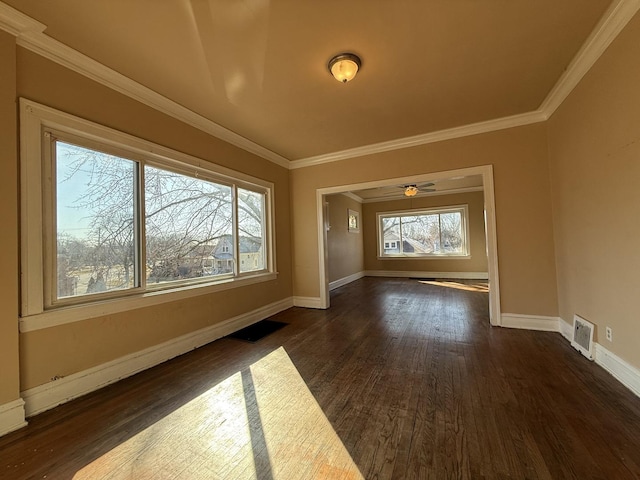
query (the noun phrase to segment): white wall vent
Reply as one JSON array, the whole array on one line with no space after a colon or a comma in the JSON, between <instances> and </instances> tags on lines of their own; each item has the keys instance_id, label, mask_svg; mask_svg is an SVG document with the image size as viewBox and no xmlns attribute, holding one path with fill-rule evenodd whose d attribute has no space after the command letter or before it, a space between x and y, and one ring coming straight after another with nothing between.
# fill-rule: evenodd
<instances>
[{"instance_id":1,"label":"white wall vent","mask_svg":"<svg viewBox=\"0 0 640 480\"><path fill-rule=\"evenodd\" d=\"M591 360L593 360L593 335L595 326L591 323L577 315L574 315L573 322L573 337L571 343L571 345L586 357Z\"/></svg>"}]
</instances>

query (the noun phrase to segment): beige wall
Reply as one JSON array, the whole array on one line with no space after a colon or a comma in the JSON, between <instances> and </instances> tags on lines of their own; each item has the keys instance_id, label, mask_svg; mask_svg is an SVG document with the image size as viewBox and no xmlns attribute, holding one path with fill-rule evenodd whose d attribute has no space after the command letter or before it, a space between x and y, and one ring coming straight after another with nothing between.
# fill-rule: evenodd
<instances>
[{"instance_id":1,"label":"beige wall","mask_svg":"<svg viewBox=\"0 0 640 480\"><path fill-rule=\"evenodd\" d=\"M289 175L287 170L206 134L70 71L31 52L17 48L17 94L40 103L238 171L274 182L275 188L277 267L279 274L277 280L161 305L107 316L26 333L20 335L21 389L25 390L50 381L53 376L66 376L140 350L291 296L292 288L290 253ZM1 251L6 255L10 274L4 274L8 288L2 294L12 298L4 303L14 324L17 320L16 272L13 267L18 259L14 239ZM11 187L1 193L9 199L2 203L5 216L16 231L17 194L14 186L17 181L14 162L9 162L4 177ZM14 113L14 99L12 94L11 106ZM15 351L16 343L11 341L11 348Z\"/></svg>"},{"instance_id":2,"label":"beige wall","mask_svg":"<svg viewBox=\"0 0 640 480\"><path fill-rule=\"evenodd\" d=\"M292 197L297 200L293 206L293 241L294 295L318 298L320 294L317 238L316 189L455 169L483 165L494 165L497 226L497 240L502 312L531 315L557 316L557 303L546 130L546 124L536 124L527 126L356 158L348 160L291 170Z\"/></svg>"},{"instance_id":3,"label":"beige wall","mask_svg":"<svg viewBox=\"0 0 640 480\"><path fill-rule=\"evenodd\" d=\"M327 234L328 266L328 280L332 282L363 271L363 231L362 224L359 232L348 232L347 213L349 208L360 213L361 225L363 220L362 211L362 204L353 199L341 194L327 195L324 200L328 203L328 211L330 223L330 228Z\"/></svg>"},{"instance_id":4,"label":"beige wall","mask_svg":"<svg viewBox=\"0 0 640 480\"><path fill-rule=\"evenodd\" d=\"M467 193L436 196L428 196L373 203L367 203L363 205L364 215L363 223L364 227L364 240L365 270L410 271L437 272L476 272L488 273L484 219L484 197L483 192L471 192ZM450 206L467 205L469 217L469 232L470 258L466 259L378 259L377 230L377 213Z\"/></svg>"},{"instance_id":5,"label":"beige wall","mask_svg":"<svg viewBox=\"0 0 640 480\"><path fill-rule=\"evenodd\" d=\"M0 171L1 175L0 204L5 230L0 242L3 269L0 275L0 405L17 399L20 391L45 383L55 376L69 375L207 326L289 296L318 297L320 293L317 240L316 189L485 165L494 166L498 253L502 311L506 313L559 316L569 323L575 312L597 324L596 339L613 352L640 369L640 295L640 279L634 268L640 264L639 242L640 234L640 161L640 17L635 17L548 122L288 171L178 121L16 46L14 37L0 30ZM275 281L18 335L18 181L16 99L19 95L55 108L275 183L277 260L279 276ZM337 264L329 265L332 281L363 267L355 263L341 272ZM381 268L377 259L367 255L365 269L407 269L387 263ZM364 235L371 228L367 206L362 216ZM613 327L614 342L606 342L603 330L606 325ZM334 262L341 256L329 253Z\"/></svg>"},{"instance_id":6,"label":"beige wall","mask_svg":"<svg viewBox=\"0 0 640 480\"><path fill-rule=\"evenodd\" d=\"M576 313L596 324L596 337L598 342L636 367L640 367L640 276L637 271L640 266L640 64L640 16L636 15L558 110L548 123L549 136L560 316L569 323ZM605 337L605 326L613 328L613 343L608 342Z\"/></svg>"},{"instance_id":7,"label":"beige wall","mask_svg":"<svg viewBox=\"0 0 640 480\"><path fill-rule=\"evenodd\" d=\"M3 233L0 237L0 263L2 267L0 275L0 304L2 308L0 315L0 405L19 399L18 326L18 184L17 139L15 84L16 53L15 38L0 30L0 203L2 214Z\"/></svg>"}]
</instances>

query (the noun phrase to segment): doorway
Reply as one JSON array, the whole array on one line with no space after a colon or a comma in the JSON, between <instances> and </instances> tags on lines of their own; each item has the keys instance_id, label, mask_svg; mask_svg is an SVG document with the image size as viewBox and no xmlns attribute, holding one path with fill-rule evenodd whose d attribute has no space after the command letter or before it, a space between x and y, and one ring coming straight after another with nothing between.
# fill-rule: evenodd
<instances>
[{"instance_id":1,"label":"doorway","mask_svg":"<svg viewBox=\"0 0 640 480\"><path fill-rule=\"evenodd\" d=\"M444 184L453 180L475 177L480 178L484 201L484 226L486 249L488 281L490 286L489 293L489 313L491 325L501 325L500 316L500 296L497 251L497 242L495 212L495 202L493 176L493 169L491 165L475 167L416 175L409 177L394 178L318 189L316 193L317 197L317 206L320 296L321 308L328 308L330 304L328 262L327 219L326 196L332 194L379 189L397 188L399 186L432 184L436 186L429 194L437 195L438 184Z\"/></svg>"}]
</instances>

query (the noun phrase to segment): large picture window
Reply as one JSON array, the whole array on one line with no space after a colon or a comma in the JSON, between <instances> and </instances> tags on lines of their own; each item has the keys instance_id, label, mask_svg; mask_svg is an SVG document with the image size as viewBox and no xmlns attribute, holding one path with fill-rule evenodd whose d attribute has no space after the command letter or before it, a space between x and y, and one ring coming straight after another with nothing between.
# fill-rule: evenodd
<instances>
[{"instance_id":1,"label":"large picture window","mask_svg":"<svg viewBox=\"0 0 640 480\"><path fill-rule=\"evenodd\" d=\"M67 306L80 307L100 304L99 313L108 312L104 302L136 298L149 299L148 293L170 296L182 291L182 295L193 295L194 287L221 288L274 278L273 236L271 207L272 185L268 183L62 113L30 102L22 101L22 255L22 316L47 315Z\"/></svg>"},{"instance_id":2,"label":"large picture window","mask_svg":"<svg viewBox=\"0 0 640 480\"><path fill-rule=\"evenodd\" d=\"M379 257L402 258L427 257L467 257L469 253L468 228L468 210L466 205L434 209L384 213L378 213L378 241Z\"/></svg>"}]
</instances>

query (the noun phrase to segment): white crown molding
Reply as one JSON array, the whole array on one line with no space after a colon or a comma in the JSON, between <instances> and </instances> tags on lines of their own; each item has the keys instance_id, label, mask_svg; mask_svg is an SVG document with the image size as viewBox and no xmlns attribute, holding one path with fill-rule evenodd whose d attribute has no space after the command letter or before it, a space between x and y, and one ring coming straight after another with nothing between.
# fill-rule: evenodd
<instances>
[{"instance_id":1,"label":"white crown molding","mask_svg":"<svg viewBox=\"0 0 640 480\"><path fill-rule=\"evenodd\" d=\"M617 0L611 5L582 46L565 71L537 110L522 114L414 136L301 159L291 162L291 169L301 168L373 154L453 139L546 121L566 98L640 8L640 0Z\"/></svg>"},{"instance_id":2,"label":"white crown molding","mask_svg":"<svg viewBox=\"0 0 640 480\"><path fill-rule=\"evenodd\" d=\"M617 36L640 8L640 0L619 0L613 2L582 46L567 68L541 105L540 110L549 118L569 95Z\"/></svg>"},{"instance_id":3,"label":"white crown molding","mask_svg":"<svg viewBox=\"0 0 640 480\"><path fill-rule=\"evenodd\" d=\"M301 168L353 158L411 147L495 131L547 121L547 116L540 110L526 113L472 124L384 142L364 146L292 161L289 168L294 169Z\"/></svg>"},{"instance_id":4,"label":"white crown molding","mask_svg":"<svg viewBox=\"0 0 640 480\"><path fill-rule=\"evenodd\" d=\"M547 121L629 21L640 8L640 0L617 0L608 9L560 78L537 110L521 114L374 144L353 148L292 161L221 126L105 66L44 34L45 25L0 2L0 28L17 37L17 44L157 110L229 143L268 160L285 168L296 169L378 153L406 148Z\"/></svg>"},{"instance_id":5,"label":"white crown molding","mask_svg":"<svg viewBox=\"0 0 640 480\"><path fill-rule=\"evenodd\" d=\"M45 25L26 15L16 10L2 2L0 2L0 29L6 31L14 36L18 36L29 31L42 33L46 29L46 25Z\"/></svg>"},{"instance_id":6,"label":"white crown molding","mask_svg":"<svg viewBox=\"0 0 640 480\"><path fill-rule=\"evenodd\" d=\"M380 180L358 183L338 185L331 187L322 188L322 195L341 194L347 192L368 189L413 183L432 182L449 179L453 177L463 177L477 175L484 175L487 166L478 166L476 167L469 167L457 169L419 174L402 177L385 178ZM486 190L486 184L482 187Z\"/></svg>"},{"instance_id":7,"label":"white crown molding","mask_svg":"<svg viewBox=\"0 0 640 480\"><path fill-rule=\"evenodd\" d=\"M359 203L363 203L363 199L359 196L358 195L351 192L344 192L341 194Z\"/></svg>"},{"instance_id":8,"label":"white crown molding","mask_svg":"<svg viewBox=\"0 0 640 480\"><path fill-rule=\"evenodd\" d=\"M16 10L0 2L0 27L15 36L18 45L112 89L154 109L240 148L270 161L284 168L289 168L289 160L255 143L175 102L131 79L50 37L43 32L47 27Z\"/></svg>"}]
</instances>

